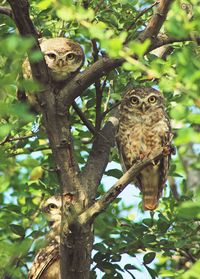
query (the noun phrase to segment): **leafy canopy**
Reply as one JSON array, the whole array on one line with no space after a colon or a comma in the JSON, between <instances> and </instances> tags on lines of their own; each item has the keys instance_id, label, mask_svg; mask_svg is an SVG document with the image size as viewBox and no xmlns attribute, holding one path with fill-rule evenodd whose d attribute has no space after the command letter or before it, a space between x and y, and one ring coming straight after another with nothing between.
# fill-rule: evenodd
<instances>
[{"instance_id":1,"label":"leafy canopy","mask_svg":"<svg viewBox=\"0 0 200 279\"><path fill-rule=\"evenodd\" d=\"M199 99L200 85L200 63L199 48L195 42L178 42L173 45L173 51L164 61L151 53L143 56L150 43L147 39L143 44L134 40L144 28L152 14L152 9L138 17L139 13L152 4L152 1L71 1L67 0L59 1L30 1L31 17L38 31L45 37L67 36L77 41L84 47L86 58L85 69L94 62L94 42L99 50L98 56L124 57L126 61L121 68L112 71L100 80L104 87L101 112L107 111L118 101L128 84L136 86L141 85L155 86L164 92L175 135L174 142L177 148L177 153L171 164L169 184L161 203L156 213L144 213L134 201L135 188L129 185L129 194L132 198L132 203L127 203L126 196L115 201L106 212L100 215L95 222L95 232L96 238L91 275L94 279L101 270L103 278L136 278L146 271L151 278L167 278L171 277L182 278L198 278L200 247L199 221L200 217L200 195L198 191L199 181L199 145L200 103ZM9 272L16 278L26 278L27 270L36 252L43 244L42 240L47 230L45 221L40 210L43 199L59 190L57 179L53 171L47 171L54 168L52 154L45 133L38 128L42 117L31 114L27 106L16 100L16 87L22 87L34 94L39 85L32 81L19 82L18 75L21 70L21 64L32 44L33 39L20 37L12 20L4 14L0 16L0 33L1 39L0 52L0 194L1 209L0 214L0 252L1 256L0 277ZM198 35L200 27L200 8L197 0L184 1L193 5L192 21L180 7L180 1L174 1L163 30L173 37L181 39ZM70 118L77 160L80 166L84 166L91 148L92 135L82 122L77 114L71 109ZM76 102L94 126L96 113L95 86L90 86ZM111 166L105 173L105 177L110 177L108 186L112 186L114 177L119 178L121 174L117 153L114 148L110 156ZM40 58L39 53L33 52L31 58L34 62ZM106 188L101 184L98 195L102 194ZM121 260L124 253L129 255L125 263ZM178 202L172 194L176 189L178 193ZM136 54L139 60L132 59L132 54ZM106 114L102 121L102 126L109 114ZM128 38L129 42L124 47L124 41Z\"/></svg>"}]
</instances>

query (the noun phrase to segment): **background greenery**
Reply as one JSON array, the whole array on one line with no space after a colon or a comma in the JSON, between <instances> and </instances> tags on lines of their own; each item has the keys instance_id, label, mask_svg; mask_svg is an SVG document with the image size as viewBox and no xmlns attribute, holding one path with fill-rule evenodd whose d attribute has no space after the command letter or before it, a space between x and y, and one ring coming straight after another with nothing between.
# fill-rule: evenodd
<instances>
[{"instance_id":1,"label":"background greenery","mask_svg":"<svg viewBox=\"0 0 200 279\"><path fill-rule=\"evenodd\" d=\"M153 54L143 55L149 44L148 40L142 44L134 41L137 32L142 30L152 14L152 9L135 20L140 11L151 5L154 1L74 1L36 0L30 1L31 18L42 36L50 37L63 36L72 38L82 45L86 54L85 68L94 62L92 42L99 48L99 56L106 55L126 58L126 63L120 68L111 72L100 81L105 85L103 95L102 112L107 110L120 99L123 92L128 84L155 86L164 92L168 112L172 122L177 153L173 158L170 171L170 179L159 207L155 213L144 213L141 206L134 203L135 187L129 186L129 194L132 198L133 204L127 203L126 196L115 201L106 212L100 215L95 222L95 230L96 242L94 246L93 260L91 276L96 279L96 271L101 270L101 278L138 278L138 272L148 272L150 278L199 278L200 264L200 193L199 189L200 181L200 102L199 98L200 86L200 58L198 46L194 43L188 42L174 44L174 51L164 61ZM54 172L50 171L53 167L52 155L45 134L39 127L41 117L31 114L26 106L16 100L16 86L22 86L33 93L39 86L32 81L23 81L20 85L17 78L26 52L32 45L32 38L21 39L12 20L1 14L0 21L0 148L0 257L0 279L6 273L12 274L15 279L26 278L29 264L33 259L36 252L42 245L42 240L47 230L46 222L40 211L41 203L44 199L58 190L58 185ZM197 0L183 1L193 5L192 20L180 7L180 1L175 1L165 23L165 31L170 35L180 39L198 34L200 29L200 7ZM71 122L77 159L80 166L84 166L90 150L93 136L84 125L72 108L71 111ZM83 95L77 99L77 103L90 121L95 125L95 86L91 86ZM110 170L104 174L110 177L106 189L114 183L112 177L119 178L122 174L117 164L111 164ZM114 148L109 161L119 163L117 152ZM123 254L129 254L127 262L120 260ZM128 35L131 40L125 48L123 44ZM40 59L38 53L32 53L32 60ZM138 62L131 58L132 53L138 54ZM99 188L99 194L103 193L105 189L103 183ZM141 260L139 265L135 259L139 256ZM102 119L102 125L109 115Z\"/></svg>"}]
</instances>

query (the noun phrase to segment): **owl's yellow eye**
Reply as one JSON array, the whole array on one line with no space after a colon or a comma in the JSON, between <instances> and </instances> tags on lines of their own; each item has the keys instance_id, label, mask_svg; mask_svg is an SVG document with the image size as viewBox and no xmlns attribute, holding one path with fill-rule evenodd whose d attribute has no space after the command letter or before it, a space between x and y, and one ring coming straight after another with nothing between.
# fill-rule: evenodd
<instances>
[{"instance_id":1,"label":"owl's yellow eye","mask_svg":"<svg viewBox=\"0 0 200 279\"><path fill-rule=\"evenodd\" d=\"M48 206L49 211L51 209L57 209L58 208L54 203L50 203Z\"/></svg>"},{"instance_id":2,"label":"owl's yellow eye","mask_svg":"<svg viewBox=\"0 0 200 279\"><path fill-rule=\"evenodd\" d=\"M157 98L155 96L151 96L148 98L148 102L153 104L154 103L156 102Z\"/></svg>"},{"instance_id":3,"label":"owl's yellow eye","mask_svg":"<svg viewBox=\"0 0 200 279\"><path fill-rule=\"evenodd\" d=\"M66 56L68 60L73 60L75 57L76 56L72 53L68 53Z\"/></svg>"},{"instance_id":4,"label":"owl's yellow eye","mask_svg":"<svg viewBox=\"0 0 200 279\"><path fill-rule=\"evenodd\" d=\"M56 55L53 53L48 53L50 54L46 54L50 59L54 59L55 60L56 59Z\"/></svg>"},{"instance_id":5,"label":"owl's yellow eye","mask_svg":"<svg viewBox=\"0 0 200 279\"><path fill-rule=\"evenodd\" d=\"M138 104L139 104L139 99L136 97L131 97L130 100L131 103L135 105Z\"/></svg>"}]
</instances>

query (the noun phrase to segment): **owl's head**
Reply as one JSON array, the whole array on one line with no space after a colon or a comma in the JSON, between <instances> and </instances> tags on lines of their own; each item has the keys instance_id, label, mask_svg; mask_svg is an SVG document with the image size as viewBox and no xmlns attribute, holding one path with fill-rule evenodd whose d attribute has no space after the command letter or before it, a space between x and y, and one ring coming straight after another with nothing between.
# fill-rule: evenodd
<instances>
[{"instance_id":1,"label":"owl's head","mask_svg":"<svg viewBox=\"0 0 200 279\"><path fill-rule=\"evenodd\" d=\"M156 108L163 107L164 105L164 98L161 92L153 88L149 87L139 87L127 91L121 103L121 110L125 109L129 111L130 112L134 112L145 113L155 109Z\"/></svg>"},{"instance_id":2,"label":"owl's head","mask_svg":"<svg viewBox=\"0 0 200 279\"><path fill-rule=\"evenodd\" d=\"M70 74L75 72L80 69L84 62L84 53L79 43L75 42L72 40L65 38L59 37L57 38L43 39L40 43L41 51L43 52L46 63L49 69L49 71L54 81L61 81L67 79L70 75Z\"/></svg>"},{"instance_id":3,"label":"owl's head","mask_svg":"<svg viewBox=\"0 0 200 279\"><path fill-rule=\"evenodd\" d=\"M42 209L45 214L50 226L52 226L56 223L60 223L61 221L62 203L63 202L64 207L66 210L68 206L69 207L73 199L73 197L69 194L64 194L61 196L62 195L53 196L47 199L44 204Z\"/></svg>"}]
</instances>

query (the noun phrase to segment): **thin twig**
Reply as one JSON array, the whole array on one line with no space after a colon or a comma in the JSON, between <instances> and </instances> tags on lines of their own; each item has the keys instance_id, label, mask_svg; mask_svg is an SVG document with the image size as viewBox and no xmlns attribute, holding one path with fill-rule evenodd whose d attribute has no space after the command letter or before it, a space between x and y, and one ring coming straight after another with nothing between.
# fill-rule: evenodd
<instances>
[{"instance_id":1,"label":"thin twig","mask_svg":"<svg viewBox=\"0 0 200 279\"><path fill-rule=\"evenodd\" d=\"M141 17L155 6L159 4L160 1L155 1L154 3L140 12L139 12L137 16L135 17L134 22L131 23L127 28L127 32L131 30L135 25L139 18ZM129 34L124 42L124 44L127 44L131 38L131 34Z\"/></svg>"},{"instance_id":2,"label":"thin twig","mask_svg":"<svg viewBox=\"0 0 200 279\"><path fill-rule=\"evenodd\" d=\"M106 111L107 110L111 95L111 80L110 82L110 86L109 86L106 100L104 104L104 111ZM102 117L103 119L103 114Z\"/></svg>"},{"instance_id":3,"label":"thin twig","mask_svg":"<svg viewBox=\"0 0 200 279\"><path fill-rule=\"evenodd\" d=\"M112 106L108 109L103 112L102 117L103 118L112 110L118 106L120 105L121 101L116 102L113 106Z\"/></svg>"},{"instance_id":4,"label":"thin twig","mask_svg":"<svg viewBox=\"0 0 200 279\"><path fill-rule=\"evenodd\" d=\"M105 1L104 0L100 0L96 6L94 10L95 14L96 14L101 7L102 3L103 5Z\"/></svg>"},{"instance_id":5,"label":"thin twig","mask_svg":"<svg viewBox=\"0 0 200 279\"><path fill-rule=\"evenodd\" d=\"M9 157L13 157L24 154L29 154L35 152L37 152L45 150L50 150L50 149L49 145L48 147L34 148L27 148L25 149L21 152L14 152L9 155Z\"/></svg>"},{"instance_id":6,"label":"thin twig","mask_svg":"<svg viewBox=\"0 0 200 279\"><path fill-rule=\"evenodd\" d=\"M93 135L96 135L97 133L95 128L92 124L87 118L85 115L78 106L75 101L72 104L73 109L74 109L82 121L88 129Z\"/></svg>"},{"instance_id":7,"label":"thin twig","mask_svg":"<svg viewBox=\"0 0 200 279\"><path fill-rule=\"evenodd\" d=\"M102 98L102 93L104 92L102 92L100 80L99 80L95 82L96 96L96 111L95 128L96 130L100 130L101 126L102 116L101 110Z\"/></svg>"},{"instance_id":8,"label":"thin twig","mask_svg":"<svg viewBox=\"0 0 200 279\"><path fill-rule=\"evenodd\" d=\"M43 166L42 165L42 169L48 172L58 172L58 169L56 168L46 168Z\"/></svg>"},{"instance_id":9,"label":"thin twig","mask_svg":"<svg viewBox=\"0 0 200 279\"><path fill-rule=\"evenodd\" d=\"M97 131L90 121L89 121L85 115L74 101L72 105L74 109L77 113L82 121L93 135L95 136L99 135L100 136L105 140L108 140L104 137L105 136L100 133L102 132Z\"/></svg>"},{"instance_id":10,"label":"thin twig","mask_svg":"<svg viewBox=\"0 0 200 279\"><path fill-rule=\"evenodd\" d=\"M14 141L18 141L30 138L37 136L33 133L34 134L29 135L16 137L10 138L10 134L6 136L6 137L1 143L0 141L0 145L4 145L5 143Z\"/></svg>"},{"instance_id":11,"label":"thin twig","mask_svg":"<svg viewBox=\"0 0 200 279\"><path fill-rule=\"evenodd\" d=\"M133 24L135 24L140 17L141 17L155 6L159 4L161 2L159 1L155 1L153 4L143 10L136 16L135 21ZM131 26L130 28L127 30L130 30Z\"/></svg>"},{"instance_id":12,"label":"thin twig","mask_svg":"<svg viewBox=\"0 0 200 279\"><path fill-rule=\"evenodd\" d=\"M101 111L102 95L103 91L102 91L100 79L95 82L96 100L96 115L95 124L95 128L97 131L100 130L102 118ZM99 50L97 46L97 43L95 39L93 39L91 40L92 44L93 52L92 52L94 63L99 60Z\"/></svg>"},{"instance_id":13,"label":"thin twig","mask_svg":"<svg viewBox=\"0 0 200 279\"><path fill-rule=\"evenodd\" d=\"M107 75L103 82L102 87L102 92L103 92L106 86L108 77Z\"/></svg>"},{"instance_id":14,"label":"thin twig","mask_svg":"<svg viewBox=\"0 0 200 279\"><path fill-rule=\"evenodd\" d=\"M174 1L172 0L160 0L157 8L155 13L153 15L149 21L147 26L143 32L139 35L139 38L142 42L146 40L147 38L152 39L156 38L163 24L164 23L171 4Z\"/></svg>"}]
</instances>

